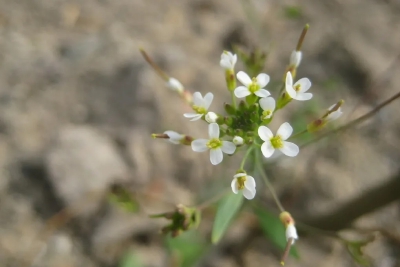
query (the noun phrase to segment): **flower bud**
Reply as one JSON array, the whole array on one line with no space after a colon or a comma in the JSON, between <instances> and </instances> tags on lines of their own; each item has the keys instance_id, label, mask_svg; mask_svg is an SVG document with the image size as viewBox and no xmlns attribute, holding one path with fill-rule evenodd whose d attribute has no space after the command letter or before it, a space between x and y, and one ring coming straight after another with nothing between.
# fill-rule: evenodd
<instances>
[{"instance_id":1,"label":"flower bud","mask_svg":"<svg viewBox=\"0 0 400 267\"><path fill-rule=\"evenodd\" d=\"M235 136L232 141L233 141L233 142L236 146L240 146L243 145L244 140L243 139L243 138L239 136Z\"/></svg>"},{"instance_id":2,"label":"flower bud","mask_svg":"<svg viewBox=\"0 0 400 267\"><path fill-rule=\"evenodd\" d=\"M224 106L225 110L227 113L227 114L231 115L235 115L236 113L236 109L231 105L227 103L225 103Z\"/></svg>"},{"instance_id":3,"label":"flower bud","mask_svg":"<svg viewBox=\"0 0 400 267\"><path fill-rule=\"evenodd\" d=\"M290 66L291 66L295 68L296 68L300 65L302 57L302 52L300 51L292 51L290 58Z\"/></svg>"},{"instance_id":4,"label":"flower bud","mask_svg":"<svg viewBox=\"0 0 400 267\"><path fill-rule=\"evenodd\" d=\"M215 123L217 121L218 117L218 115L216 113L212 112L208 112L205 116L205 120L209 123Z\"/></svg>"},{"instance_id":5,"label":"flower bud","mask_svg":"<svg viewBox=\"0 0 400 267\"><path fill-rule=\"evenodd\" d=\"M179 93L183 93L184 88L182 84L176 79L171 77L167 82L167 87L174 91L178 92Z\"/></svg>"}]
</instances>

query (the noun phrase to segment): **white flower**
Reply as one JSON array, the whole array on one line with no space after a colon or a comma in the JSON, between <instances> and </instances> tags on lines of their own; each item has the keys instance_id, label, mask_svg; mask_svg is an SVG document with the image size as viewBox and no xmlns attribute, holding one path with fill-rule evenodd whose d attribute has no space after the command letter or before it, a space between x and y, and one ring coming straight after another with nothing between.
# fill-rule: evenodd
<instances>
[{"instance_id":1,"label":"white flower","mask_svg":"<svg viewBox=\"0 0 400 267\"><path fill-rule=\"evenodd\" d=\"M288 225L287 224L286 231L286 240L289 241L289 238L292 238L292 246L298 238L297 230L296 229L293 223L292 223Z\"/></svg>"},{"instance_id":2,"label":"white flower","mask_svg":"<svg viewBox=\"0 0 400 267\"><path fill-rule=\"evenodd\" d=\"M233 70L237 61L237 55L232 53L228 51L224 51L221 55L220 66L223 68L227 70Z\"/></svg>"},{"instance_id":3,"label":"white flower","mask_svg":"<svg viewBox=\"0 0 400 267\"><path fill-rule=\"evenodd\" d=\"M254 198L256 193L256 186L255 179L251 176L249 176L244 173L239 173L235 175L231 183L231 185L233 193L238 194L239 190L240 190L245 198L250 200Z\"/></svg>"},{"instance_id":4,"label":"white flower","mask_svg":"<svg viewBox=\"0 0 400 267\"><path fill-rule=\"evenodd\" d=\"M267 97L265 98L261 98L259 102L260 106L263 110L262 117L263 120L271 118L275 109L276 105L276 104L275 100L271 97Z\"/></svg>"},{"instance_id":5,"label":"white flower","mask_svg":"<svg viewBox=\"0 0 400 267\"><path fill-rule=\"evenodd\" d=\"M263 89L269 82L270 78L267 74L263 73L259 74L256 78L251 79L245 72L241 71L237 73L237 79L245 86L240 86L235 89L234 93L236 97L241 98L254 94L259 97L268 97L270 94L267 90Z\"/></svg>"},{"instance_id":6,"label":"white flower","mask_svg":"<svg viewBox=\"0 0 400 267\"><path fill-rule=\"evenodd\" d=\"M334 105L333 105L328 109L329 115L325 118L327 122L332 121L337 119L341 116L343 112L341 111L341 107L340 107L335 111L331 112L332 110L336 105L335 103Z\"/></svg>"},{"instance_id":7,"label":"white flower","mask_svg":"<svg viewBox=\"0 0 400 267\"><path fill-rule=\"evenodd\" d=\"M294 66L296 68L300 65L302 57L302 52L300 51L292 51L290 58L290 65Z\"/></svg>"},{"instance_id":8,"label":"white flower","mask_svg":"<svg viewBox=\"0 0 400 267\"><path fill-rule=\"evenodd\" d=\"M310 89L311 85L311 81L307 78L303 78L299 80L293 85L293 80L292 76L290 72L287 72L286 79L286 91L291 98L302 101L308 100L312 98L312 93L305 93Z\"/></svg>"},{"instance_id":9,"label":"white flower","mask_svg":"<svg viewBox=\"0 0 400 267\"><path fill-rule=\"evenodd\" d=\"M174 91L176 91L180 93L182 93L184 89L183 85L176 79L171 77L167 82L167 87Z\"/></svg>"},{"instance_id":10,"label":"white flower","mask_svg":"<svg viewBox=\"0 0 400 267\"><path fill-rule=\"evenodd\" d=\"M299 152L299 148L296 144L289 142L285 141L292 135L293 129L288 122L284 122L279 128L277 132L276 136L274 136L270 129L265 126L260 126L258 130L259 137L265 142L261 145L261 150L264 156L264 157L268 158L272 156L275 150L278 149L284 154L291 157L295 157Z\"/></svg>"},{"instance_id":11,"label":"white flower","mask_svg":"<svg viewBox=\"0 0 400 267\"><path fill-rule=\"evenodd\" d=\"M212 112L208 112L205 116L205 120L209 123L215 123L218 118L218 115L216 113Z\"/></svg>"},{"instance_id":12,"label":"white flower","mask_svg":"<svg viewBox=\"0 0 400 267\"><path fill-rule=\"evenodd\" d=\"M233 143L237 146L243 145L244 141L242 137L238 136L235 136L232 141L233 141Z\"/></svg>"},{"instance_id":13,"label":"white flower","mask_svg":"<svg viewBox=\"0 0 400 267\"><path fill-rule=\"evenodd\" d=\"M232 154L236 151L236 146L232 142L219 140L219 136L220 132L219 125L216 123L210 123L208 127L209 135L209 139L197 139L191 142L191 146L194 152L203 152L210 149L210 160L213 165L216 165L222 162L223 158L223 152L227 154Z\"/></svg>"},{"instance_id":14,"label":"white flower","mask_svg":"<svg viewBox=\"0 0 400 267\"><path fill-rule=\"evenodd\" d=\"M186 113L185 112L184 117L189 118L191 118L191 121L195 121L201 119L207 112L212 102L213 98L213 94L211 93L207 93L203 98L201 93L196 91L193 95L193 104L192 106L193 110L197 113Z\"/></svg>"},{"instance_id":15,"label":"white flower","mask_svg":"<svg viewBox=\"0 0 400 267\"><path fill-rule=\"evenodd\" d=\"M167 140L174 144L180 144L181 142L185 137L185 135L177 133L178 132L172 131L165 131L164 134L168 135L169 139Z\"/></svg>"}]
</instances>

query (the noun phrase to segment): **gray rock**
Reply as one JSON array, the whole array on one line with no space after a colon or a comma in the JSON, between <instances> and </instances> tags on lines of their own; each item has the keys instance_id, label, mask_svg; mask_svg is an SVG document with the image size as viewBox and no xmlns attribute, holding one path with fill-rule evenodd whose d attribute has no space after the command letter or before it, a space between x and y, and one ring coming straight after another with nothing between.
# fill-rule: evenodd
<instances>
[{"instance_id":1,"label":"gray rock","mask_svg":"<svg viewBox=\"0 0 400 267\"><path fill-rule=\"evenodd\" d=\"M110 139L99 131L93 128L87 127L67 127L60 131L55 144L51 148L47 155L46 164L49 174L49 178L55 189L56 194L69 206L74 208L79 207L78 213L88 215L96 211L101 201L103 195L111 184L115 182L122 181L127 178L127 167Z\"/></svg>"}]
</instances>

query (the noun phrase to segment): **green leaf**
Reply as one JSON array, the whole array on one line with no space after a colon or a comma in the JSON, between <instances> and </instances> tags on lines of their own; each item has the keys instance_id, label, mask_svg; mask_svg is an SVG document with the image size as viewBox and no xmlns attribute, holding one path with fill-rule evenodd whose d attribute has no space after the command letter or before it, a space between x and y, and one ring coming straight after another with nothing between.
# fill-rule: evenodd
<instances>
[{"instance_id":1,"label":"green leaf","mask_svg":"<svg viewBox=\"0 0 400 267\"><path fill-rule=\"evenodd\" d=\"M232 220L236 214L239 210L243 202L243 198L242 194L235 194L231 193L233 194L229 194L225 197L219 202L215 220L212 231L212 243L217 243L222 237L228 228Z\"/></svg>"},{"instance_id":2,"label":"green leaf","mask_svg":"<svg viewBox=\"0 0 400 267\"><path fill-rule=\"evenodd\" d=\"M140 259L139 255L131 251L130 251L124 255L120 261L118 266L123 267L142 267L143 265Z\"/></svg>"},{"instance_id":3,"label":"green leaf","mask_svg":"<svg viewBox=\"0 0 400 267\"><path fill-rule=\"evenodd\" d=\"M176 257L179 264L178 266L185 267L189 267L194 265L198 260L204 252L206 248L206 245L204 241L200 236L198 232L194 231L187 231L178 236L174 238L170 237L166 238L166 243L173 256Z\"/></svg>"},{"instance_id":4,"label":"green leaf","mask_svg":"<svg viewBox=\"0 0 400 267\"><path fill-rule=\"evenodd\" d=\"M271 241L276 247L283 251L285 248L287 243L286 238L285 229L282 223L278 217L272 213L259 207L255 207L255 212L258 218L261 227L267 239ZM292 246L289 255L297 259L300 257L298 252L295 246Z\"/></svg>"},{"instance_id":5,"label":"green leaf","mask_svg":"<svg viewBox=\"0 0 400 267\"><path fill-rule=\"evenodd\" d=\"M373 236L367 240L359 241L345 241L346 247L349 253L353 259L354 261L363 266L370 266L371 264L370 260L364 254L362 250L366 245L374 240Z\"/></svg>"}]
</instances>

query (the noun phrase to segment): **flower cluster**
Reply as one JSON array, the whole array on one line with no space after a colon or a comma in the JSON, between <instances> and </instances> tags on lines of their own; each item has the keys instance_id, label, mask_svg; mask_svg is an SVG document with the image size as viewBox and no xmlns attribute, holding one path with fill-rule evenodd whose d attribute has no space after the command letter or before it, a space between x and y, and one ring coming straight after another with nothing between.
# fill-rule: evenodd
<instances>
[{"instance_id":1,"label":"flower cluster","mask_svg":"<svg viewBox=\"0 0 400 267\"><path fill-rule=\"evenodd\" d=\"M193 111L182 115L192 121L205 121L208 125L208 138L194 138L168 130L162 134L153 136L157 138L165 138L174 144L190 145L194 152L202 152L209 151L210 164L217 165L223 162L224 154L233 155L245 145L258 148L265 158L270 158L277 151L289 157L294 157L298 155L300 150L297 144L289 141L294 129L288 122L284 122L278 129L275 135L268 126L277 111L283 108L293 100L304 101L312 99L313 95L308 92L311 87L311 81L307 78L302 78L295 82L293 76L302 59L301 51L293 51L290 58L289 69L285 76L284 91L274 99L266 88L270 81L270 76L265 73L260 73L251 78L245 71L240 71L235 75L235 66L237 59L237 55L225 50L221 56L220 65L225 71L225 76L228 89L232 95L232 103L224 106L227 115L221 115L209 110L215 97L210 91L203 96L200 92L195 92L191 97L190 105ZM256 184L255 179L240 168L234 176L231 185L233 193L242 193L245 198L254 199L256 192ZM336 119L341 115L340 107L342 102L329 107L327 112L322 118L307 125L310 132L318 130L329 121ZM180 82L174 78L170 78L167 83L168 87L182 95L186 92ZM242 85L236 86L235 76L238 80ZM241 99L237 105L235 97Z\"/></svg>"}]
</instances>

